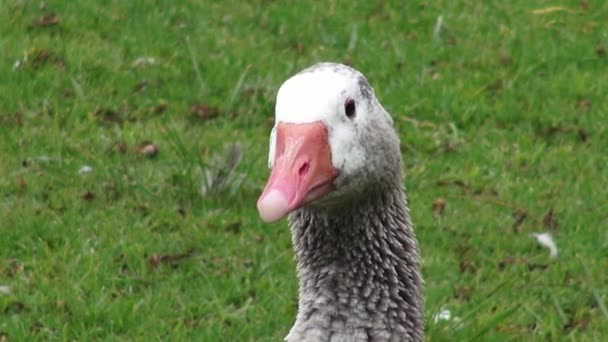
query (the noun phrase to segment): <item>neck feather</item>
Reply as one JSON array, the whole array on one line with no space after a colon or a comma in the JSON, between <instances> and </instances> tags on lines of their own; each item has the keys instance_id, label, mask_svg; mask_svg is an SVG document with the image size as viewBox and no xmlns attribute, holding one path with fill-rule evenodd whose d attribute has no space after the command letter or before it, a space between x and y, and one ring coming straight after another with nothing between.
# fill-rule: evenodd
<instances>
[{"instance_id":1,"label":"neck feather","mask_svg":"<svg viewBox=\"0 0 608 342\"><path fill-rule=\"evenodd\" d=\"M331 337L353 338L364 341L384 340L415 341L422 340L423 332L422 282L420 272L418 246L410 221L405 195L400 184L368 196L363 200L339 211L333 209L303 208L295 212L291 216L293 242L297 257L300 294L297 320L287 339L296 340L301 337L310 338L316 336L321 340Z\"/></svg>"}]
</instances>

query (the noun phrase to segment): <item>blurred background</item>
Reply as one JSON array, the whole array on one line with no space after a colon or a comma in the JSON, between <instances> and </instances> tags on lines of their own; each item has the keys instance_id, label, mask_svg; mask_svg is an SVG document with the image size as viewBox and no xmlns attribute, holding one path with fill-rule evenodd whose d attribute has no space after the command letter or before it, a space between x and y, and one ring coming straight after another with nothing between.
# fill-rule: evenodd
<instances>
[{"instance_id":1,"label":"blurred background","mask_svg":"<svg viewBox=\"0 0 608 342\"><path fill-rule=\"evenodd\" d=\"M0 0L0 340L150 340L261 341L282 340L293 323L297 307L297 282L287 222L264 226L254 206L267 176L267 148L276 92L281 83L300 69L324 60L349 64L365 74L385 108L392 113L402 142L411 212L422 251L428 341L502 340L604 340L608 335L608 216L605 209L608 196L608 2L587 0L555 1L292 1L46 1Z\"/></svg>"}]
</instances>

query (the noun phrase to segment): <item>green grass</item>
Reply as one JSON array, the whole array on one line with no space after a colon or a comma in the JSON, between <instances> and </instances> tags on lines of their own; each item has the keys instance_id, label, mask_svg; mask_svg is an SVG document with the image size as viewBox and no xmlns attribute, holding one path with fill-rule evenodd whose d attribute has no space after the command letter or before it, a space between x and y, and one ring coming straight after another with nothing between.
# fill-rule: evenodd
<instances>
[{"instance_id":1,"label":"green grass","mask_svg":"<svg viewBox=\"0 0 608 342\"><path fill-rule=\"evenodd\" d=\"M285 79L301 68L323 60L348 62L367 75L383 104L394 116L402 141L411 209L422 251L428 340L544 341L549 340L603 341L608 335L608 215L605 208L608 191L608 4L601 1L449 1L371 2L365 1L297 2L131 1L0 1L0 285L10 286L9 294L0 294L0 340L42 340L280 340L288 332L296 314L297 286L288 224L263 225L253 205L265 181L267 141L276 90ZM241 142L244 156L235 173L246 178L233 195L229 189L202 197L200 190L203 174L217 165L214 159L232 142ZM529 234L550 230L559 248L560 256L553 261ZM189 113L191 104L208 105L218 117L203 120ZM134 151L143 140L158 145L159 154L151 159ZM443 306L461 321L434 322L433 317ZM37 19L54 12L59 20L56 25L38 26ZM433 214L432 204L440 197L446 202L443 214ZM133 65L139 57L154 57L153 65ZM564 7L546 14L531 11L558 5ZM438 17L443 15L443 28L434 34ZM83 165L92 166L92 173L78 174Z\"/></svg>"}]
</instances>

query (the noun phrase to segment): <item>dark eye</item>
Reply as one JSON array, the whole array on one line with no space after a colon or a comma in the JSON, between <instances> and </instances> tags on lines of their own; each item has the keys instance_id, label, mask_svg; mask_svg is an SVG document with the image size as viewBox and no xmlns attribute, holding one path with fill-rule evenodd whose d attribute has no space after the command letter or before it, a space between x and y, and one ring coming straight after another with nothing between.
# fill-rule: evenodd
<instances>
[{"instance_id":1,"label":"dark eye","mask_svg":"<svg viewBox=\"0 0 608 342\"><path fill-rule=\"evenodd\" d=\"M356 111L355 101L354 100L349 98L350 99L347 99L344 106L345 106L345 115L349 118L351 119L355 117Z\"/></svg>"}]
</instances>

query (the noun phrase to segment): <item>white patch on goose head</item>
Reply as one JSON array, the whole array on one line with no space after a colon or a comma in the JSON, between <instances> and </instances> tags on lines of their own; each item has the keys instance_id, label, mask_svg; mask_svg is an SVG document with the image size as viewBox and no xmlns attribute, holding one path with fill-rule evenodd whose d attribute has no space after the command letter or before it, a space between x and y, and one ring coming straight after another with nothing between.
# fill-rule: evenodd
<instances>
[{"instance_id":1,"label":"white patch on goose head","mask_svg":"<svg viewBox=\"0 0 608 342\"><path fill-rule=\"evenodd\" d=\"M364 131L370 127L369 122L373 120L385 120L390 127L393 121L376 99L373 90L363 75L357 71L345 65L330 63L320 63L304 70L287 80L280 88L277 95L275 112L275 128L279 122L290 123L308 123L318 121L324 122L328 130L333 166L340 171L341 175L347 176L362 168L366 161L366 149L362 146L364 142ZM269 167L273 167L274 159L275 129L274 127L270 138ZM355 115L351 118L347 117L345 110L345 103L350 99L354 100L355 108Z\"/></svg>"}]
</instances>

